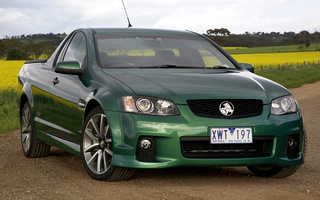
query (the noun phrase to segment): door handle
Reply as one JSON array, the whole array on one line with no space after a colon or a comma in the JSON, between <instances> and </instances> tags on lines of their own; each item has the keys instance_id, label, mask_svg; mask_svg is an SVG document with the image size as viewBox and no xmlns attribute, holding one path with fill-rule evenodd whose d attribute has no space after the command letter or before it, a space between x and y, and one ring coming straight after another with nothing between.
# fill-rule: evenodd
<instances>
[{"instance_id":1,"label":"door handle","mask_svg":"<svg viewBox=\"0 0 320 200\"><path fill-rule=\"evenodd\" d=\"M59 81L58 77L56 77L52 79L52 83L55 85L59 83Z\"/></svg>"}]
</instances>

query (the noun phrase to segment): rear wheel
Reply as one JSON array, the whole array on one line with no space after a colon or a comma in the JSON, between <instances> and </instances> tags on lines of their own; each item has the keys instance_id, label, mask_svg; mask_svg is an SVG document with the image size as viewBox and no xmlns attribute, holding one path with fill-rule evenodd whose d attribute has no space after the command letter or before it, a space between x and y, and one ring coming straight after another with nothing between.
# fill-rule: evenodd
<instances>
[{"instance_id":1,"label":"rear wheel","mask_svg":"<svg viewBox=\"0 0 320 200\"><path fill-rule=\"evenodd\" d=\"M296 172L298 170L299 166L300 165L294 166L285 166L265 165L258 165L256 166L248 166L247 168L254 174L258 176L266 177L283 178L290 176ZM304 159L305 159L307 148L307 135L305 129L303 129L303 140L301 148L302 148L302 154Z\"/></svg>"},{"instance_id":2,"label":"rear wheel","mask_svg":"<svg viewBox=\"0 0 320 200\"><path fill-rule=\"evenodd\" d=\"M113 153L112 138L110 129L105 115L101 107L97 107L90 112L86 118L82 132L81 143L81 157L85 168L88 174L94 179L98 180L115 181L126 180L132 177L133 173L134 173L133 169L118 167L111 165Z\"/></svg>"},{"instance_id":3,"label":"rear wheel","mask_svg":"<svg viewBox=\"0 0 320 200\"><path fill-rule=\"evenodd\" d=\"M20 119L21 127L21 139L22 149L25 156L30 158L43 157L48 155L50 150L50 145L47 144L36 138L33 129L33 123L31 115L31 111L30 106L28 102L26 102L23 106L21 113Z\"/></svg>"}]
</instances>

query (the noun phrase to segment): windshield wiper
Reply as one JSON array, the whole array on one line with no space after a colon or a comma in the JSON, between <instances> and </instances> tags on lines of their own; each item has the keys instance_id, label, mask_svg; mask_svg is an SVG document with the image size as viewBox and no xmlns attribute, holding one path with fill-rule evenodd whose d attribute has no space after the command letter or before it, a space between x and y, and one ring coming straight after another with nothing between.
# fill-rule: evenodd
<instances>
[{"instance_id":1,"label":"windshield wiper","mask_svg":"<svg viewBox=\"0 0 320 200\"><path fill-rule=\"evenodd\" d=\"M152 66L142 66L139 68L194 68L192 69L197 68L197 69L202 68L203 70L203 67L187 66L181 66L166 64L162 64L164 65Z\"/></svg>"}]
</instances>

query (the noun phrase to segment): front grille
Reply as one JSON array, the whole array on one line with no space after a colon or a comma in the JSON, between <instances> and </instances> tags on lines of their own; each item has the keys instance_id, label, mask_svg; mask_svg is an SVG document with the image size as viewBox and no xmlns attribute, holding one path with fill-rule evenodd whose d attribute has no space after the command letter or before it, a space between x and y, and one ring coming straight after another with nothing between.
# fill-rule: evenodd
<instances>
[{"instance_id":1,"label":"front grille","mask_svg":"<svg viewBox=\"0 0 320 200\"><path fill-rule=\"evenodd\" d=\"M247 144L210 144L210 137L181 137L181 147L183 156L187 158L238 158L255 157L259 157L270 156L272 151L273 137L253 137L253 143Z\"/></svg>"},{"instance_id":2,"label":"front grille","mask_svg":"<svg viewBox=\"0 0 320 200\"><path fill-rule=\"evenodd\" d=\"M259 115L262 113L262 105L263 105L261 100L247 99L206 99L202 100L187 100L187 103L189 107L194 114L198 116L206 117L219 118L240 118L251 117ZM225 101L227 101L233 104L234 108L234 113L230 116L225 116L220 112L219 108L220 104Z\"/></svg>"}]
</instances>

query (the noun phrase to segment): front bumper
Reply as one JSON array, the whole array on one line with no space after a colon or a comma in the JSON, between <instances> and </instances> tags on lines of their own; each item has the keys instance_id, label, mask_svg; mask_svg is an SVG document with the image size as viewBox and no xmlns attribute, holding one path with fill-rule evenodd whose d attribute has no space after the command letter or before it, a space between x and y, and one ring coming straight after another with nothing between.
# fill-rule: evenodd
<instances>
[{"instance_id":1,"label":"front bumper","mask_svg":"<svg viewBox=\"0 0 320 200\"><path fill-rule=\"evenodd\" d=\"M264 105L262 114L258 116L254 117L238 119L221 119L201 117L195 116L186 105L178 105L181 115L177 116L155 116L116 112L105 111L110 126L112 131L113 143L113 152L112 165L117 166L133 168L162 168L178 166L201 166L224 165L255 165L264 164L287 165L299 165L303 164L303 157L301 151L301 141L303 141L303 125L300 109L297 113L279 116L270 115L270 105ZM268 145L267 154L259 156L250 156L234 157L230 156L222 157L187 157L182 154L181 139L186 138L190 139L208 138L210 135L209 131L210 127L252 127L254 138L272 138L271 145ZM144 136L153 137L155 141L155 158L149 161L143 161L137 157L138 142L139 138ZM299 138L297 155L293 157L288 156L288 141L289 137L294 135Z\"/></svg>"}]
</instances>

